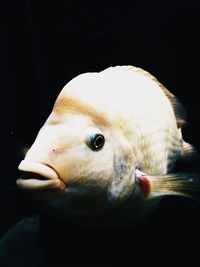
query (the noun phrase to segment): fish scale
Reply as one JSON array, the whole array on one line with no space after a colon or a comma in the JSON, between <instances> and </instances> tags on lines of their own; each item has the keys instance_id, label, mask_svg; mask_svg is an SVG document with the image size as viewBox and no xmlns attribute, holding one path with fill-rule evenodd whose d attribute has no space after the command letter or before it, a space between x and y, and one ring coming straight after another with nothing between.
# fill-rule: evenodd
<instances>
[{"instance_id":1,"label":"fish scale","mask_svg":"<svg viewBox=\"0 0 200 267\"><path fill-rule=\"evenodd\" d=\"M148 173L153 175L162 174L167 174L167 165L171 163L168 161L173 161L178 151L182 152L181 151L182 147L180 137L175 136L171 130L171 132L164 128L164 129L160 128L153 131L148 126L145 132L142 131L138 136L137 141L133 140L133 144L138 144L134 146L133 151L138 151L140 152L135 154L139 155L137 161L138 165L142 166L141 170ZM140 129L144 129L141 124ZM169 159L168 160L168 155L171 155ZM137 129L139 133L139 128L137 128ZM174 150L176 151L174 155Z\"/></svg>"}]
</instances>

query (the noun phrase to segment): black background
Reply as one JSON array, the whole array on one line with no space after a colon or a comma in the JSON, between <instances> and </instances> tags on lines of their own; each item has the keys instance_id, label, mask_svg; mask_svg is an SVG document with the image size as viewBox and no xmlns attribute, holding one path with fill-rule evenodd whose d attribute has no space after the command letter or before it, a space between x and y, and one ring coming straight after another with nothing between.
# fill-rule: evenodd
<instances>
[{"instance_id":1,"label":"black background","mask_svg":"<svg viewBox=\"0 0 200 267\"><path fill-rule=\"evenodd\" d=\"M18 1L10 0L0 2L1 36L0 48L1 56L0 64L1 70L1 77L0 81L1 89L1 146L0 215L0 230L1 236L21 218L34 212L26 200L14 186L18 175L17 166L22 158L21 147L32 143L38 131L51 111L54 102L62 87L72 78L83 72L100 71L110 66L119 65L132 65L140 67L150 72L160 80L164 85L180 99L188 112L188 124L184 129L185 140L200 148L199 107L199 93L200 85L199 81L200 43L199 35L200 29L200 1L143 1L118 2L85 1L81 4L77 1ZM182 262L187 261L192 266L190 261L195 262L199 249L199 206L196 202L173 197L165 199L158 209L140 231L146 230L145 234L141 235L140 254L144 261L146 255L149 256L147 247L151 247L151 263L157 260L163 267L162 262L168 259L171 267L171 262ZM134 242L135 231L128 242L133 244L133 251L128 254L134 260L134 251L137 246ZM184 166L186 170L198 171L199 167L198 163ZM116 266L117 260L105 266Z\"/></svg>"}]
</instances>

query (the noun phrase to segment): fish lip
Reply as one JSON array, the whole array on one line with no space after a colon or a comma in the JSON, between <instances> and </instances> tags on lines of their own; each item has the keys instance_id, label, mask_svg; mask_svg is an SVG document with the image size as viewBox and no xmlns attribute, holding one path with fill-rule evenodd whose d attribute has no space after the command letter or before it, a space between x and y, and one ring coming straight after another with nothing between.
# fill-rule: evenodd
<instances>
[{"instance_id":1,"label":"fish lip","mask_svg":"<svg viewBox=\"0 0 200 267\"><path fill-rule=\"evenodd\" d=\"M17 185L22 188L25 189L33 189L52 188L59 188L57 187L64 189L65 185L57 171L51 166L48 164L39 162L35 162L26 160L22 160L18 167L18 170L26 175L26 177L21 176L17 181ZM28 176L30 173L30 179Z\"/></svg>"}]
</instances>

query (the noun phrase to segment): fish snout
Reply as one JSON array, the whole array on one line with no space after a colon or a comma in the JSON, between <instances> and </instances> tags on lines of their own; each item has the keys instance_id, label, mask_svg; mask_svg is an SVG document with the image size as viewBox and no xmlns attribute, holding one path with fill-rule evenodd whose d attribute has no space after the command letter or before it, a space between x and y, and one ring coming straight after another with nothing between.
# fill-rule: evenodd
<instances>
[{"instance_id":1,"label":"fish snout","mask_svg":"<svg viewBox=\"0 0 200 267\"><path fill-rule=\"evenodd\" d=\"M18 167L19 172L20 171L21 175L19 179L17 181L17 185L23 189L36 189L55 188L59 188L64 189L65 185L61 179L57 171L51 166L45 163L35 162L34 161L22 160Z\"/></svg>"}]
</instances>

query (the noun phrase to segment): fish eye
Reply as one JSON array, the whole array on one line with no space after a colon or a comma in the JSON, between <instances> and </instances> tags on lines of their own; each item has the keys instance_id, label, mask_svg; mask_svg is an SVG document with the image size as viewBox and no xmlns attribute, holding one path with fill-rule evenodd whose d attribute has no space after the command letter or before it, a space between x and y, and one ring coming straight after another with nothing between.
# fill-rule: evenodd
<instances>
[{"instance_id":1,"label":"fish eye","mask_svg":"<svg viewBox=\"0 0 200 267\"><path fill-rule=\"evenodd\" d=\"M95 151L99 151L104 146L105 140L104 136L101 134L93 134L95 135L91 135L88 140L87 143L88 147L92 150Z\"/></svg>"}]
</instances>

